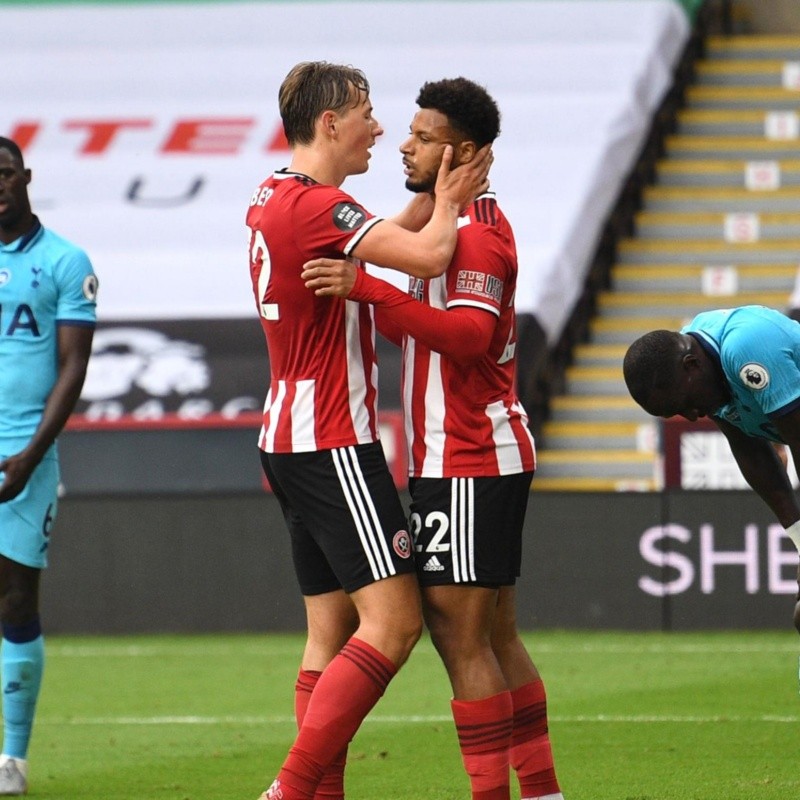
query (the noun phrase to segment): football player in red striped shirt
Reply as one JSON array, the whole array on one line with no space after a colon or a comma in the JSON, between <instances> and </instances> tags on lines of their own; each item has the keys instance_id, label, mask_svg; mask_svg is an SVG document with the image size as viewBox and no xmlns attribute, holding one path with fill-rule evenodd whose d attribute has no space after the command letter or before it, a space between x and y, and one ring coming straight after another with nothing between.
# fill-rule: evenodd
<instances>
[{"instance_id":1,"label":"football player in red striped shirt","mask_svg":"<svg viewBox=\"0 0 800 800\"><path fill-rule=\"evenodd\" d=\"M513 306L518 264L513 233L492 192L482 192L459 219L457 247L445 274L434 278L411 277L409 295L343 261L320 259L308 263L302 277L318 297L332 295L374 303L380 332L402 343L404 353L403 404L409 450L412 529L426 622L449 675L453 691L452 711L474 800L509 800L509 764L515 769L523 800L563 800L554 767L548 731L544 684L516 629L514 584L520 573L522 530L535 463L535 451L526 416L514 390L516 332ZM416 101L419 107L406 142L401 146L409 190L437 195L436 174L447 146L454 148L453 164L467 163L499 134L500 112L484 88L462 77L424 84Z\"/></svg>"},{"instance_id":2,"label":"football player in red striped shirt","mask_svg":"<svg viewBox=\"0 0 800 800\"><path fill-rule=\"evenodd\" d=\"M268 347L271 373L259 443L264 471L282 508L291 535L294 564L306 608L308 636L295 689L299 733L277 777L263 797L298 800L343 798L343 772L347 744L417 641L423 623L407 522L377 435L377 374L372 307L351 300L313 296L300 277L304 262L319 256L344 256L360 267L361 260L391 266L422 278L444 273L455 247L457 214L486 182L492 152L486 147L473 163L451 171L452 148L448 149L437 177L435 203L428 197L416 198L393 221L374 216L339 187L347 177L367 171L372 146L383 131L373 114L367 79L359 69L321 62L302 62L291 70L280 87L279 106L292 156L290 166L271 175L253 193L247 215L252 286Z\"/></svg>"}]
</instances>

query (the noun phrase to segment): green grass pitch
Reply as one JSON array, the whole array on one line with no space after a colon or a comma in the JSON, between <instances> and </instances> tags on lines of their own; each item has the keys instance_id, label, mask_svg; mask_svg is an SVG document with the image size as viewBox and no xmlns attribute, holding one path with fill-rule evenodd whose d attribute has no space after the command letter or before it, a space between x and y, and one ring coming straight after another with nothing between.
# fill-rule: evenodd
<instances>
[{"instance_id":1,"label":"green grass pitch","mask_svg":"<svg viewBox=\"0 0 800 800\"><path fill-rule=\"evenodd\" d=\"M800 797L798 662L800 641L794 632L678 634L545 632L525 636L548 687L551 735L557 767L566 800L783 800ZM201 636L95 637L49 637L46 673L30 755L30 796L44 800L255 800L272 779L293 738L292 697L302 640L300 635L225 635ZM424 638L352 742L346 783L351 800L469 800L449 711L450 686L430 642Z\"/></svg>"}]
</instances>

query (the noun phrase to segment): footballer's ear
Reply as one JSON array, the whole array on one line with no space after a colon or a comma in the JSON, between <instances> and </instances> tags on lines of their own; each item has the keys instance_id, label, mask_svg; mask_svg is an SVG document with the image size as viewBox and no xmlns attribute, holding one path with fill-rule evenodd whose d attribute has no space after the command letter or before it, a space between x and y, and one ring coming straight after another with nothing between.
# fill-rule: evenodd
<instances>
[{"instance_id":1,"label":"footballer's ear","mask_svg":"<svg viewBox=\"0 0 800 800\"><path fill-rule=\"evenodd\" d=\"M681 358L681 365L684 371L688 373L694 373L703 370L703 364L699 356L694 351L690 351L683 354Z\"/></svg>"},{"instance_id":2,"label":"footballer's ear","mask_svg":"<svg viewBox=\"0 0 800 800\"><path fill-rule=\"evenodd\" d=\"M475 156L478 149L474 141L464 140L455 146L456 151L454 161L459 164L463 164L471 162Z\"/></svg>"},{"instance_id":3,"label":"footballer's ear","mask_svg":"<svg viewBox=\"0 0 800 800\"><path fill-rule=\"evenodd\" d=\"M699 360L695 348L695 344L692 338L686 334L679 334L680 346L679 364L683 370L690 371L699 365Z\"/></svg>"},{"instance_id":4,"label":"footballer's ear","mask_svg":"<svg viewBox=\"0 0 800 800\"><path fill-rule=\"evenodd\" d=\"M320 115L317 120L318 129L327 137L333 139L337 137L338 133L338 126L339 118L336 112L332 110L325 110Z\"/></svg>"}]
</instances>

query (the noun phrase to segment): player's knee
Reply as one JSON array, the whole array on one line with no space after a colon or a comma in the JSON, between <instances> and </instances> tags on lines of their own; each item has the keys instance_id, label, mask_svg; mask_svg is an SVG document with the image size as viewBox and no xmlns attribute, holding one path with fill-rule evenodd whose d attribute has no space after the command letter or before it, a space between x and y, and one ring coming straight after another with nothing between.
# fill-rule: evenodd
<instances>
[{"instance_id":1,"label":"player's knee","mask_svg":"<svg viewBox=\"0 0 800 800\"><path fill-rule=\"evenodd\" d=\"M21 586L12 586L7 589L0 599L0 622L10 625L23 625L34 620L38 613L36 595Z\"/></svg>"},{"instance_id":2,"label":"player's knee","mask_svg":"<svg viewBox=\"0 0 800 800\"><path fill-rule=\"evenodd\" d=\"M398 632L398 637L405 645L408 655L421 637L423 628L423 622L421 614L417 613L408 614L403 620Z\"/></svg>"},{"instance_id":3,"label":"player's knee","mask_svg":"<svg viewBox=\"0 0 800 800\"><path fill-rule=\"evenodd\" d=\"M384 620L383 635L390 639L387 643L387 655L399 666L405 662L420 638L423 630L423 623L421 615L409 611L396 615L390 620Z\"/></svg>"}]
</instances>

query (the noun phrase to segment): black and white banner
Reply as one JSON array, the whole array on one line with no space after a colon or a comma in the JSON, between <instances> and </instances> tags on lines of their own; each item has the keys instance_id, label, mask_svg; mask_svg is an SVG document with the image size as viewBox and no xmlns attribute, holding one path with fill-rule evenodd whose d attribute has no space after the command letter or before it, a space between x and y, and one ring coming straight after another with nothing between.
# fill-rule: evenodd
<instances>
[{"instance_id":1,"label":"black and white banner","mask_svg":"<svg viewBox=\"0 0 800 800\"><path fill-rule=\"evenodd\" d=\"M0 73L5 75L0 133L17 139L33 172L32 199L43 223L88 250L100 279L99 312L103 320L248 318L254 309L246 262L244 217L251 191L272 171L289 163L276 101L279 85L291 66L302 60L326 60L360 66L370 78L375 115L386 131L374 148L369 173L349 179L343 186L375 213L389 217L408 202L398 146L406 138L420 86L426 81L463 75L486 85L502 110L502 133L496 144L491 183L515 229L520 259L518 310L535 314L551 339L556 339L577 298L603 222L638 151L690 30L686 14L675 0L525 0L401 2L395 0L300 2L172 2L123 5L102 3L3 7L3 29L10 32L0 52Z\"/></svg>"}]
</instances>

